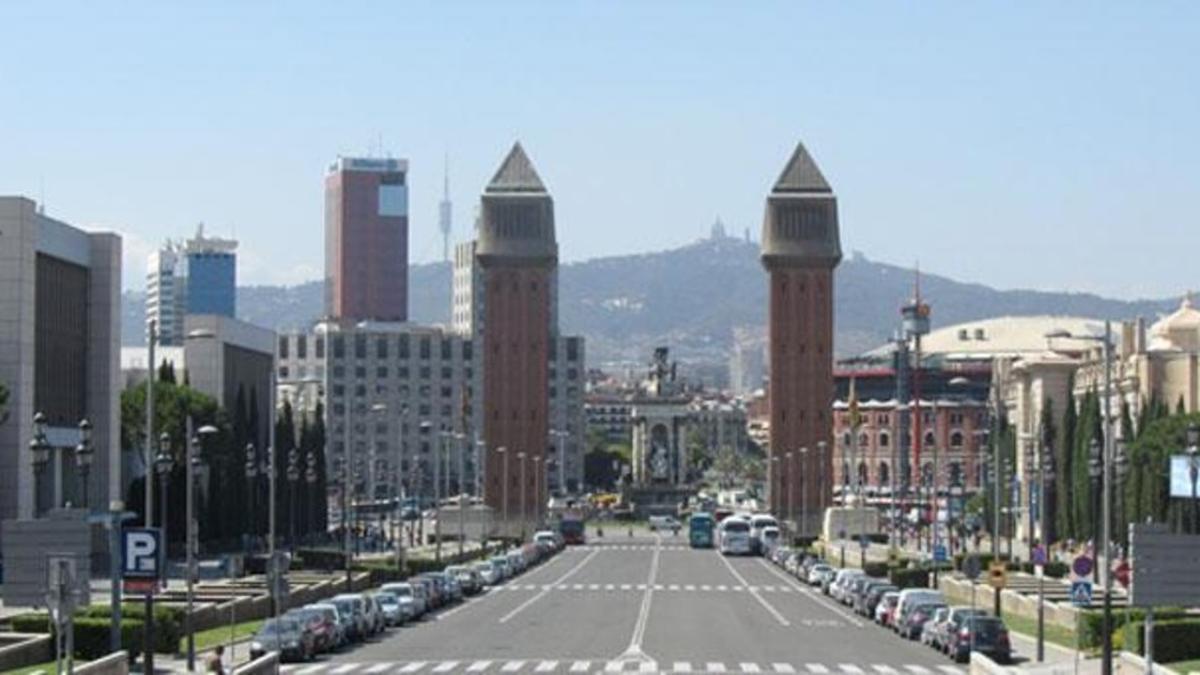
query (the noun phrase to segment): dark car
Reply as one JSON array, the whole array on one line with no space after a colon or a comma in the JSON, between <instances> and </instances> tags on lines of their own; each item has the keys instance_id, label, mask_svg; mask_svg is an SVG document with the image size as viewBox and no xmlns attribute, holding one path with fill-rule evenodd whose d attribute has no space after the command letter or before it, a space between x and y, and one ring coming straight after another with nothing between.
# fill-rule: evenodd
<instances>
[{"instance_id":1,"label":"dark car","mask_svg":"<svg viewBox=\"0 0 1200 675\"><path fill-rule=\"evenodd\" d=\"M415 580L421 582L426 586L428 600L430 608L439 608L447 604L448 599L442 582L432 573L423 573L416 576Z\"/></svg>"},{"instance_id":2,"label":"dark car","mask_svg":"<svg viewBox=\"0 0 1200 675\"><path fill-rule=\"evenodd\" d=\"M861 596L855 607L860 614L869 618L873 618L875 614L875 610L878 604L885 593L900 590L894 585L886 581L882 581L870 585Z\"/></svg>"},{"instance_id":3,"label":"dark car","mask_svg":"<svg viewBox=\"0 0 1200 675\"><path fill-rule=\"evenodd\" d=\"M971 616L966 618L955 639L954 650L951 655L960 664L968 661L972 650L982 653L999 663L1007 663L1011 660L1012 652L1008 631L1002 620L993 617L979 616Z\"/></svg>"},{"instance_id":4,"label":"dark car","mask_svg":"<svg viewBox=\"0 0 1200 675\"><path fill-rule=\"evenodd\" d=\"M934 613L939 609L946 606L943 604L934 604L930 603L915 606L911 612L905 617L903 625L898 627L900 635L908 639L917 639L921 634L925 623L933 618Z\"/></svg>"},{"instance_id":5,"label":"dark car","mask_svg":"<svg viewBox=\"0 0 1200 675\"><path fill-rule=\"evenodd\" d=\"M949 613L948 617L938 628L935 646L947 655L955 654L958 635L967 618L971 616L987 616L986 610L965 607L953 607Z\"/></svg>"},{"instance_id":6,"label":"dark car","mask_svg":"<svg viewBox=\"0 0 1200 675\"><path fill-rule=\"evenodd\" d=\"M253 638L250 649L251 659L256 659L271 651L279 651L281 660L286 661L308 661L315 655L314 638L312 634L308 633L298 621L286 618L268 620Z\"/></svg>"}]
</instances>

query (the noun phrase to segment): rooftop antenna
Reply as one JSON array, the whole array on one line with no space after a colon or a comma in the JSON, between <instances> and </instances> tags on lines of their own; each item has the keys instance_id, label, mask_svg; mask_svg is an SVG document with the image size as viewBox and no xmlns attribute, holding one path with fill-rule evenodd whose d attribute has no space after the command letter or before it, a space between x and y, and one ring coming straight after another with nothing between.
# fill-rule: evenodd
<instances>
[{"instance_id":1,"label":"rooftop antenna","mask_svg":"<svg viewBox=\"0 0 1200 675\"><path fill-rule=\"evenodd\" d=\"M452 228L452 205L449 194L448 161L448 153L445 153L444 160L443 197L439 204L439 227L443 241L443 262L449 262L450 258L450 239Z\"/></svg>"}]
</instances>

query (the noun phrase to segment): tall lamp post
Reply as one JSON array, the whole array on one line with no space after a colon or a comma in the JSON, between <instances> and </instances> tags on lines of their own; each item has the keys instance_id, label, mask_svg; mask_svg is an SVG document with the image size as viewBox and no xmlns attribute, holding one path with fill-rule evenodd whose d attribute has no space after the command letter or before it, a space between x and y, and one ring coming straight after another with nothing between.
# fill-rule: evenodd
<instances>
[{"instance_id":1,"label":"tall lamp post","mask_svg":"<svg viewBox=\"0 0 1200 675\"><path fill-rule=\"evenodd\" d=\"M163 559L165 563L169 558L169 547L167 511L168 505L168 487L170 474L174 467L174 459L171 451L169 434L163 432L160 436L160 446L159 453L155 459L154 466L160 481L160 517L164 554ZM166 576L166 570L164 565L163 575Z\"/></svg>"},{"instance_id":2,"label":"tall lamp post","mask_svg":"<svg viewBox=\"0 0 1200 675\"><path fill-rule=\"evenodd\" d=\"M190 435L193 420L188 416L186 423L186 430L189 440L186 450L186 488L185 574L187 611L184 618L187 641L187 667L189 671L195 671L195 639L192 620L192 615L194 600L194 586L196 579L195 560L198 542L197 522L194 515L195 505L195 482L198 472L204 465L204 461L196 452L201 447L202 439L218 433L218 429L211 425L203 425L194 436Z\"/></svg>"},{"instance_id":3,"label":"tall lamp post","mask_svg":"<svg viewBox=\"0 0 1200 675\"><path fill-rule=\"evenodd\" d=\"M248 518L249 527L248 536L249 540L248 549L252 554L255 548L255 539L257 532L257 522L255 516L255 511L257 492L257 478L259 470L257 450L251 442L245 446L245 475L247 480Z\"/></svg>"},{"instance_id":4,"label":"tall lamp post","mask_svg":"<svg viewBox=\"0 0 1200 675\"><path fill-rule=\"evenodd\" d=\"M532 514L533 530L540 526L542 509L544 505L541 502L541 490L543 483L541 470L542 466L542 457L537 455L532 455L530 458L533 463L533 474L535 486L534 489Z\"/></svg>"},{"instance_id":5,"label":"tall lamp post","mask_svg":"<svg viewBox=\"0 0 1200 675\"><path fill-rule=\"evenodd\" d=\"M35 477L33 495L33 505L32 514L35 519L39 511L39 497L37 487L50 459L52 448L46 436L46 419L44 414L39 411L33 416L33 437L29 444L32 458Z\"/></svg>"},{"instance_id":6,"label":"tall lamp post","mask_svg":"<svg viewBox=\"0 0 1200 675\"><path fill-rule=\"evenodd\" d=\"M318 478L317 458L315 452L311 450L306 454L306 467L304 476L306 485L306 493L305 506L307 514L311 514L310 504L309 500L315 499L314 495L314 491ZM312 527L311 518L306 515L304 521L306 525L306 530L311 534Z\"/></svg>"},{"instance_id":7,"label":"tall lamp post","mask_svg":"<svg viewBox=\"0 0 1200 675\"><path fill-rule=\"evenodd\" d=\"M808 536L807 511L807 471L802 471L799 478L800 486L801 516L800 531L800 535L803 539ZM809 450L807 446L802 446L799 451L801 459L800 463L802 468L806 468L807 464L806 458Z\"/></svg>"},{"instance_id":8,"label":"tall lamp post","mask_svg":"<svg viewBox=\"0 0 1200 675\"><path fill-rule=\"evenodd\" d=\"M793 451L789 450L784 453L784 457L786 462L785 475L785 481L787 485L786 492L786 498L787 502L786 506L787 516L785 523L789 521L795 523L795 518L793 498L793 488L794 470L793 461L794 455Z\"/></svg>"},{"instance_id":9,"label":"tall lamp post","mask_svg":"<svg viewBox=\"0 0 1200 675\"><path fill-rule=\"evenodd\" d=\"M507 535L509 519L509 511L508 488L509 479L507 455L507 448L503 446L497 448L495 452L499 456L502 467L502 484L501 488L502 506L502 517L504 525L504 535Z\"/></svg>"},{"instance_id":10,"label":"tall lamp post","mask_svg":"<svg viewBox=\"0 0 1200 675\"><path fill-rule=\"evenodd\" d=\"M1089 458L1088 466L1094 494L1097 502L1101 499L1099 484L1103 477L1103 470L1101 454L1101 444L1097 439L1093 438L1090 443ZM1100 518L1100 508L1096 508L1093 512L1094 523L1093 530L1093 555L1095 559L1093 567L1093 579L1096 584L1100 583L1099 573L1101 549L1100 545L1100 536L1102 524Z\"/></svg>"},{"instance_id":11,"label":"tall lamp post","mask_svg":"<svg viewBox=\"0 0 1200 675\"><path fill-rule=\"evenodd\" d=\"M1197 484L1200 477L1200 425L1194 422L1188 425L1186 433L1187 445L1187 453L1189 460L1189 475L1192 491L1191 512L1192 534L1200 533L1197 526Z\"/></svg>"},{"instance_id":12,"label":"tall lamp post","mask_svg":"<svg viewBox=\"0 0 1200 675\"><path fill-rule=\"evenodd\" d=\"M825 495L825 488L826 463L828 456L828 445L827 441L823 440L817 443L818 463L818 497L817 501L820 509L819 514L819 520L823 529L824 517L824 512L823 508Z\"/></svg>"},{"instance_id":13,"label":"tall lamp post","mask_svg":"<svg viewBox=\"0 0 1200 675\"><path fill-rule=\"evenodd\" d=\"M81 483L81 506L85 509L89 508L88 494L89 482L89 474L94 452L92 441L92 424L85 418L79 422L80 441L76 447L75 456Z\"/></svg>"},{"instance_id":14,"label":"tall lamp post","mask_svg":"<svg viewBox=\"0 0 1200 675\"><path fill-rule=\"evenodd\" d=\"M295 447L289 451L286 475L289 486L288 500L289 504L289 549L294 555L295 547L295 503L297 499L297 486L301 477L300 460L300 453Z\"/></svg>"},{"instance_id":15,"label":"tall lamp post","mask_svg":"<svg viewBox=\"0 0 1200 675\"><path fill-rule=\"evenodd\" d=\"M519 493L520 511L519 515L520 521L520 542L524 541L526 533L526 453L523 451L519 451L516 456L520 464L519 470L520 486Z\"/></svg>"}]
</instances>

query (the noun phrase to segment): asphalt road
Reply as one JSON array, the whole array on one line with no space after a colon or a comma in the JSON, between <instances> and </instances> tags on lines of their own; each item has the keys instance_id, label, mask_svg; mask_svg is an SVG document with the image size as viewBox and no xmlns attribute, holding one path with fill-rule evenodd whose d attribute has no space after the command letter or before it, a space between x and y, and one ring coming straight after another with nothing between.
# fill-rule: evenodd
<instances>
[{"instance_id":1,"label":"asphalt road","mask_svg":"<svg viewBox=\"0 0 1200 675\"><path fill-rule=\"evenodd\" d=\"M351 647L308 664L290 664L281 669L292 675L348 675L392 673L542 673L665 672L809 673L833 675L947 675L966 672L934 651L878 627L791 578L760 558L725 558L714 551L688 549L685 537L627 536L623 533L566 550L550 561L494 589L419 622L394 629L373 642Z\"/></svg>"}]
</instances>

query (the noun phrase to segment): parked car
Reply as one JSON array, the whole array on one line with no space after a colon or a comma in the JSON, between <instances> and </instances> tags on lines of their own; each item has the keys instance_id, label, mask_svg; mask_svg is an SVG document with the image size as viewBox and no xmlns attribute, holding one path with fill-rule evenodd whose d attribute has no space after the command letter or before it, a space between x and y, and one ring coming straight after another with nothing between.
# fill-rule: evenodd
<instances>
[{"instance_id":1,"label":"parked car","mask_svg":"<svg viewBox=\"0 0 1200 675\"><path fill-rule=\"evenodd\" d=\"M776 526L767 526L762 528L759 537L759 550L765 554L771 554L779 545L781 537L780 529Z\"/></svg>"},{"instance_id":2,"label":"parked car","mask_svg":"<svg viewBox=\"0 0 1200 675\"><path fill-rule=\"evenodd\" d=\"M364 610L366 613L372 635L376 635L386 630L388 623L385 612L378 602L377 597L373 594L365 594L361 594L364 604Z\"/></svg>"},{"instance_id":3,"label":"parked car","mask_svg":"<svg viewBox=\"0 0 1200 675\"><path fill-rule=\"evenodd\" d=\"M899 591L890 591L883 594L876 606L874 617L875 622L882 626L886 626L890 627L893 619L895 609L898 603L899 595Z\"/></svg>"},{"instance_id":4,"label":"parked car","mask_svg":"<svg viewBox=\"0 0 1200 675\"><path fill-rule=\"evenodd\" d=\"M999 663L1011 662L1012 652L1008 631L1002 620L987 616L971 616L966 618L956 637L953 658L959 663L968 662L971 650L977 651L986 655Z\"/></svg>"},{"instance_id":5,"label":"parked car","mask_svg":"<svg viewBox=\"0 0 1200 675\"><path fill-rule=\"evenodd\" d=\"M282 618L295 620L308 632L312 634L314 653L323 653L331 650L337 646L337 628L335 623L324 611L307 607L293 608L284 614Z\"/></svg>"},{"instance_id":6,"label":"parked car","mask_svg":"<svg viewBox=\"0 0 1200 675\"><path fill-rule=\"evenodd\" d=\"M466 565L453 565L446 568L446 573L454 577L460 585L465 595L473 595L479 592L482 588L482 584L477 574L473 569Z\"/></svg>"},{"instance_id":7,"label":"parked car","mask_svg":"<svg viewBox=\"0 0 1200 675\"><path fill-rule=\"evenodd\" d=\"M353 619L353 630L350 635L352 641L362 641L371 635L372 631L370 620L367 616L365 602L359 594L339 594L331 600L342 611L348 614Z\"/></svg>"},{"instance_id":8,"label":"parked car","mask_svg":"<svg viewBox=\"0 0 1200 675\"><path fill-rule=\"evenodd\" d=\"M932 619L936 611L946 605L930 603L923 603L915 606L903 617L899 633L903 638L915 640L921 636L925 623Z\"/></svg>"},{"instance_id":9,"label":"parked car","mask_svg":"<svg viewBox=\"0 0 1200 675\"><path fill-rule=\"evenodd\" d=\"M901 591L894 614L890 623L891 627L899 634L906 626L908 617L914 607L923 604L945 604L942 594L938 591L929 589L909 588Z\"/></svg>"},{"instance_id":10,"label":"parked car","mask_svg":"<svg viewBox=\"0 0 1200 675\"><path fill-rule=\"evenodd\" d=\"M498 584L500 580L499 574L497 569L490 561L476 562L473 569L480 575L482 581L485 586L492 586Z\"/></svg>"},{"instance_id":11,"label":"parked car","mask_svg":"<svg viewBox=\"0 0 1200 675\"><path fill-rule=\"evenodd\" d=\"M382 591L392 594L396 599L403 617L403 621L412 620L422 615L425 610L423 598L418 595L410 583L402 582L386 583L380 587Z\"/></svg>"},{"instance_id":12,"label":"parked car","mask_svg":"<svg viewBox=\"0 0 1200 675\"><path fill-rule=\"evenodd\" d=\"M299 622L286 618L268 619L253 637L250 648L251 659L259 658L270 651L279 651L281 661L306 661L312 659L315 653L313 636L305 631Z\"/></svg>"},{"instance_id":13,"label":"parked car","mask_svg":"<svg viewBox=\"0 0 1200 675\"><path fill-rule=\"evenodd\" d=\"M811 566L806 576L807 583L816 586L821 585L823 579L826 573L832 573L835 569L826 563L818 563Z\"/></svg>"},{"instance_id":14,"label":"parked car","mask_svg":"<svg viewBox=\"0 0 1200 675\"><path fill-rule=\"evenodd\" d=\"M648 525L651 531L670 531L677 532L682 526L680 522L672 516L666 515L660 515L656 516L650 516Z\"/></svg>"},{"instance_id":15,"label":"parked car","mask_svg":"<svg viewBox=\"0 0 1200 675\"><path fill-rule=\"evenodd\" d=\"M513 572L507 557L502 555L498 555L491 558L491 562L497 569L500 581L507 580L513 576Z\"/></svg>"},{"instance_id":16,"label":"parked car","mask_svg":"<svg viewBox=\"0 0 1200 675\"><path fill-rule=\"evenodd\" d=\"M844 595L850 582L856 578L864 576L863 570L845 568L839 571L827 591L830 596L836 600L844 603Z\"/></svg>"},{"instance_id":17,"label":"parked car","mask_svg":"<svg viewBox=\"0 0 1200 675\"><path fill-rule=\"evenodd\" d=\"M967 619L972 616L987 616L987 612L982 609L966 607L952 607L947 618L939 628L938 647L942 652L948 655L953 655L957 650L957 642L959 633Z\"/></svg>"},{"instance_id":18,"label":"parked car","mask_svg":"<svg viewBox=\"0 0 1200 675\"><path fill-rule=\"evenodd\" d=\"M947 620L951 608L943 606L936 609L932 616L926 620L922 628L919 638L921 644L936 648L937 642L937 634L940 629L940 625Z\"/></svg>"},{"instance_id":19,"label":"parked car","mask_svg":"<svg viewBox=\"0 0 1200 675\"><path fill-rule=\"evenodd\" d=\"M414 600L419 611L418 616L422 616L433 609L432 598L431 598L429 585L425 582L417 578L410 579L410 584L413 590Z\"/></svg>"},{"instance_id":20,"label":"parked car","mask_svg":"<svg viewBox=\"0 0 1200 675\"><path fill-rule=\"evenodd\" d=\"M397 596L387 591L380 590L371 596L382 611L387 627L397 626L403 623L405 619L405 615Z\"/></svg>"},{"instance_id":21,"label":"parked car","mask_svg":"<svg viewBox=\"0 0 1200 675\"><path fill-rule=\"evenodd\" d=\"M891 591L897 591L898 588L885 579L875 579L864 587L855 599L854 609L860 615L870 618L874 616L875 607L884 593Z\"/></svg>"}]
</instances>

